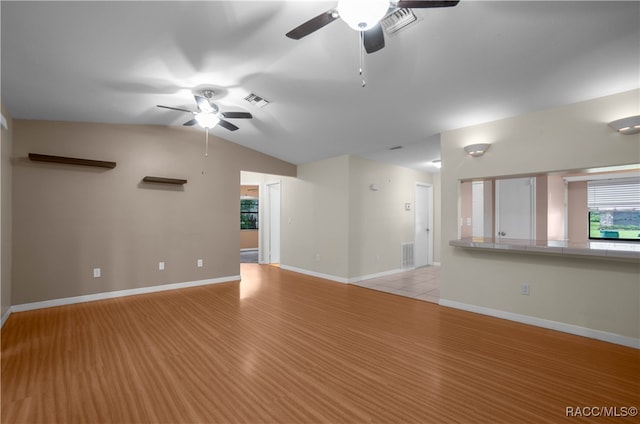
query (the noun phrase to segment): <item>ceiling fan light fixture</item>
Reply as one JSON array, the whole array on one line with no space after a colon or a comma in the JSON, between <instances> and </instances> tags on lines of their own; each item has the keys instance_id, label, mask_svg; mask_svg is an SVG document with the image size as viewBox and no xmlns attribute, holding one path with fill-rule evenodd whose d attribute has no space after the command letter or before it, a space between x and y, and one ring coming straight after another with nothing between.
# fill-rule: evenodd
<instances>
[{"instance_id":1,"label":"ceiling fan light fixture","mask_svg":"<svg viewBox=\"0 0 640 424\"><path fill-rule=\"evenodd\" d=\"M338 0L337 11L341 19L345 21L352 29L359 31L367 31L377 24L385 15L389 8L389 0Z\"/></svg>"},{"instance_id":2,"label":"ceiling fan light fixture","mask_svg":"<svg viewBox=\"0 0 640 424\"><path fill-rule=\"evenodd\" d=\"M212 128L216 126L220 122L220 118L214 114L210 113L199 113L194 116L199 125L205 128Z\"/></svg>"}]
</instances>

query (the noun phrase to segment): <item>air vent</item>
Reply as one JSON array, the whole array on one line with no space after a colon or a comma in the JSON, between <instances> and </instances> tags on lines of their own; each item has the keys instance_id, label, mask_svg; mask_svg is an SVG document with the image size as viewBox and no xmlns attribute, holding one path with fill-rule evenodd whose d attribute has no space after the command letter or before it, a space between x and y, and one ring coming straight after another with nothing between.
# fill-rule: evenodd
<instances>
[{"instance_id":1,"label":"air vent","mask_svg":"<svg viewBox=\"0 0 640 424\"><path fill-rule=\"evenodd\" d=\"M392 34L396 33L418 19L411 9L401 8L384 18L381 22L382 27L388 34Z\"/></svg>"},{"instance_id":2,"label":"air vent","mask_svg":"<svg viewBox=\"0 0 640 424\"><path fill-rule=\"evenodd\" d=\"M259 108L263 108L271 102L259 96L253 93L252 93L247 96L243 99L255 106Z\"/></svg>"}]
</instances>

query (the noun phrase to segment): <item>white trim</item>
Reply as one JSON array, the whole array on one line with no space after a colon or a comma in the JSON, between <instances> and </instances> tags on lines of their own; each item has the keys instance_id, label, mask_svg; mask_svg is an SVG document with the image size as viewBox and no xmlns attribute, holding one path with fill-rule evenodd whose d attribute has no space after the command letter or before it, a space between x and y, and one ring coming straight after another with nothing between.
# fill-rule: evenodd
<instances>
[{"instance_id":1,"label":"white trim","mask_svg":"<svg viewBox=\"0 0 640 424\"><path fill-rule=\"evenodd\" d=\"M339 277L327 274L320 273L282 264L281 263L280 268L282 269L299 273L332 281L344 284L348 284L349 282L348 278Z\"/></svg>"},{"instance_id":2,"label":"white trim","mask_svg":"<svg viewBox=\"0 0 640 424\"><path fill-rule=\"evenodd\" d=\"M259 248L255 247L257 248L241 248L240 251L242 252L255 251L259 251Z\"/></svg>"},{"instance_id":3,"label":"white trim","mask_svg":"<svg viewBox=\"0 0 640 424\"><path fill-rule=\"evenodd\" d=\"M504 319L530 325L549 329L612 343L638 349L640 349L640 339L603 331L540 318L474 305L459 302L445 299L439 299L439 305Z\"/></svg>"},{"instance_id":4,"label":"white trim","mask_svg":"<svg viewBox=\"0 0 640 424\"><path fill-rule=\"evenodd\" d=\"M415 270L417 268L413 267L411 268L404 268L391 270L373 274L350 278L346 281L350 284L367 280L382 277Z\"/></svg>"},{"instance_id":5,"label":"white trim","mask_svg":"<svg viewBox=\"0 0 640 424\"><path fill-rule=\"evenodd\" d=\"M439 262L433 262L433 266L441 266L441 263Z\"/></svg>"},{"instance_id":6,"label":"white trim","mask_svg":"<svg viewBox=\"0 0 640 424\"><path fill-rule=\"evenodd\" d=\"M9 307L9 308L5 314L2 317L0 321L0 328L2 328L12 312L12 307Z\"/></svg>"},{"instance_id":7,"label":"white trim","mask_svg":"<svg viewBox=\"0 0 640 424\"><path fill-rule=\"evenodd\" d=\"M16 305L11 307L11 312L19 312L45 308L101 300L134 295L151 293L199 286L222 283L226 282L237 281L241 279L241 275L232 276L188 282L159 285L154 286L101 293L64 298Z\"/></svg>"}]
</instances>

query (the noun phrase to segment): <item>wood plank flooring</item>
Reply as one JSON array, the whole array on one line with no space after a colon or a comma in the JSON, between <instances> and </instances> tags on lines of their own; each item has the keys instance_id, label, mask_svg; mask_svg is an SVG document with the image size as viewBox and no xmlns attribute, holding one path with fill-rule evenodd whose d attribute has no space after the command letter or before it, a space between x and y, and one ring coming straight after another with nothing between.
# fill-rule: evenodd
<instances>
[{"instance_id":1,"label":"wood plank flooring","mask_svg":"<svg viewBox=\"0 0 640 424\"><path fill-rule=\"evenodd\" d=\"M435 304L301 275L274 267L243 263L242 281L12 314L2 330L1 423L511 423L532 423L576 421L565 417L567 407L640 407L640 354L638 350L442 307ZM624 422L628 419L613 417L612 422Z\"/></svg>"}]
</instances>

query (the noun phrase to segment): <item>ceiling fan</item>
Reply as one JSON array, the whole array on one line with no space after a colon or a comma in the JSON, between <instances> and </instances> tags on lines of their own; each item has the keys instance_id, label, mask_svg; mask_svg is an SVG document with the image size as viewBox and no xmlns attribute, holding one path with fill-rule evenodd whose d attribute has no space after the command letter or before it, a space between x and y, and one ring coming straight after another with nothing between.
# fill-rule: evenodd
<instances>
[{"instance_id":1,"label":"ceiling fan","mask_svg":"<svg viewBox=\"0 0 640 424\"><path fill-rule=\"evenodd\" d=\"M384 0L338 0L337 7L321 14L311 19L288 32L286 36L292 39L298 40L314 32L339 18L346 22L350 27L361 33L362 43L367 53L373 53L385 47L385 41L382 27L380 22L383 18L399 9L435 8L456 6L460 0L450 1L408 1L398 0L394 1Z\"/></svg>"},{"instance_id":2,"label":"ceiling fan","mask_svg":"<svg viewBox=\"0 0 640 424\"><path fill-rule=\"evenodd\" d=\"M253 117L249 112L220 112L218 106L210 100L214 97L214 91L209 89L202 90L202 96L198 95L193 95L198 109L197 112L186 109L179 108L161 105L157 105L157 107L194 114L194 118L184 123L183 126L191 126L198 124L207 130L218 125L230 131L235 131L240 128L224 119L252 119Z\"/></svg>"}]
</instances>

